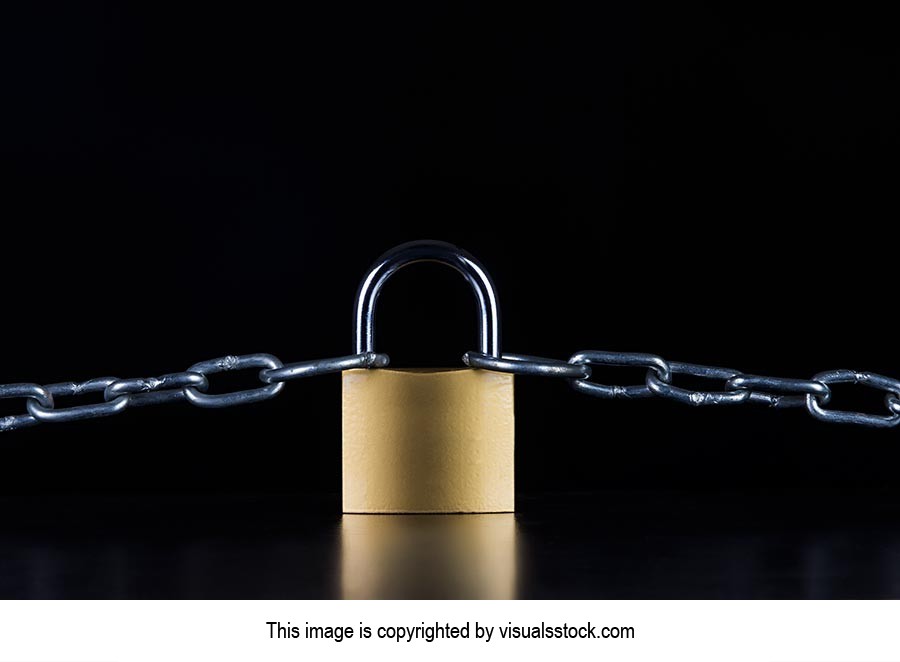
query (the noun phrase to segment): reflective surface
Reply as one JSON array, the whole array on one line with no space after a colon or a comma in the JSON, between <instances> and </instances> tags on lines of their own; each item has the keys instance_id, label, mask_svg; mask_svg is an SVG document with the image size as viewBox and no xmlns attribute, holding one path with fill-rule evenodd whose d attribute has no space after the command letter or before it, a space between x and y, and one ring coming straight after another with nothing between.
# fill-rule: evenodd
<instances>
[{"instance_id":1,"label":"reflective surface","mask_svg":"<svg viewBox=\"0 0 900 662\"><path fill-rule=\"evenodd\" d=\"M341 597L348 599L407 598L511 599L517 597L517 536L514 515L509 513L455 515L342 515L340 523Z\"/></svg>"},{"instance_id":2,"label":"reflective surface","mask_svg":"<svg viewBox=\"0 0 900 662\"><path fill-rule=\"evenodd\" d=\"M900 496L893 491L846 492L781 491L680 493L645 491L616 491L536 497L520 496L516 516L340 516L338 496L91 496L7 497L0 500L0 598L338 598L399 597L654 598L900 598Z\"/></svg>"}]
</instances>

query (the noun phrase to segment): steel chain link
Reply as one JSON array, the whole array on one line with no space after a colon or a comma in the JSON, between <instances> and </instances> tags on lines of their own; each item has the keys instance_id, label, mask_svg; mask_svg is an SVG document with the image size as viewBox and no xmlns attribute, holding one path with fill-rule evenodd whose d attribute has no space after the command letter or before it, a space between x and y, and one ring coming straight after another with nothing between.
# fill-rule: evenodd
<instances>
[{"instance_id":1,"label":"steel chain link","mask_svg":"<svg viewBox=\"0 0 900 662\"><path fill-rule=\"evenodd\" d=\"M480 352L468 352L462 360L470 367L523 375L565 378L579 392L603 399L636 399L658 397L696 406L760 403L773 408L804 408L820 421L884 428L900 425L900 380L873 373L839 370L818 373L809 379L754 375L727 368L669 361L652 354L626 352L583 351L573 354L568 361L506 353L500 358ZM271 399L280 393L288 381L352 369L377 369L389 366L389 356L380 353L364 352L347 356L299 362L285 365L275 356L262 353L223 357L196 363L186 371L154 377L120 379L113 377L102 377L80 382L64 382L43 386L31 383L0 384L0 399L24 398L27 412L0 418L0 431L20 429L43 423L56 423L110 416L132 408L184 400L198 407L221 408ZM832 397L830 385L843 383L862 385L884 391L887 415L826 409ZM261 385L255 388L216 394L207 393L211 374L259 367L258 378ZM591 366L647 368L644 383L627 385L604 384L593 381ZM695 390L675 384L675 378L684 375L721 382L721 389ZM57 401L63 397L102 392L102 402L59 408Z\"/></svg>"}]
</instances>

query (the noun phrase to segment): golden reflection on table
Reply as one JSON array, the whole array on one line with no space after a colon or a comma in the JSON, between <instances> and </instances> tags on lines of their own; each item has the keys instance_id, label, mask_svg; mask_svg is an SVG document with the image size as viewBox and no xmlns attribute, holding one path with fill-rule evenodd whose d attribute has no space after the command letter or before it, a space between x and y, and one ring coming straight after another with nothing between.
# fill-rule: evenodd
<instances>
[{"instance_id":1,"label":"golden reflection on table","mask_svg":"<svg viewBox=\"0 0 900 662\"><path fill-rule=\"evenodd\" d=\"M343 515L340 527L341 555L341 592L344 599L511 599L516 597L517 571L517 537L515 517L510 513L495 514L433 515Z\"/></svg>"}]
</instances>

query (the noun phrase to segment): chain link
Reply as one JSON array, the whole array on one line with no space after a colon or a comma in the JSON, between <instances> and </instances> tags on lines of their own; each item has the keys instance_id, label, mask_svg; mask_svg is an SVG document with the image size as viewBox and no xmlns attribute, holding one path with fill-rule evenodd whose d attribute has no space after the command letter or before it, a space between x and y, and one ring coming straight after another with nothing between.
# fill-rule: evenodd
<instances>
[{"instance_id":1,"label":"chain link","mask_svg":"<svg viewBox=\"0 0 900 662\"><path fill-rule=\"evenodd\" d=\"M184 388L190 386L204 392L208 389L208 380L206 376L198 372L187 371L179 373L166 374L159 377L133 378L118 380L108 385L104 391L104 400L110 401L123 394L130 395L129 406L137 407L167 403L172 401L185 399Z\"/></svg>"},{"instance_id":2,"label":"chain link","mask_svg":"<svg viewBox=\"0 0 900 662\"><path fill-rule=\"evenodd\" d=\"M831 400L831 391L827 385L818 381L790 378L742 374L738 374L726 381L726 388L734 390L746 389L752 392L748 401L765 404L773 408L782 408L805 407L807 394L817 396L823 405Z\"/></svg>"},{"instance_id":3,"label":"chain link","mask_svg":"<svg viewBox=\"0 0 900 662\"><path fill-rule=\"evenodd\" d=\"M463 362L470 367L514 374L532 376L559 377L578 380L590 378L591 372L590 367L585 365L574 365L561 360L541 358L528 355L514 354L505 354L500 358L480 352L469 351L463 357Z\"/></svg>"},{"instance_id":4,"label":"chain link","mask_svg":"<svg viewBox=\"0 0 900 662\"><path fill-rule=\"evenodd\" d=\"M696 406L717 405L734 405L746 402L751 396L751 390L693 390L677 386L653 373L647 373L646 384L653 394L685 404ZM670 362L669 367L672 375L687 375L700 378L727 381L740 375L739 371L728 368L676 362Z\"/></svg>"},{"instance_id":5,"label":"chain link","mask_svg":"<svg viewBox=\"0 0 900 662\"><path fill-rule=\"evenodd\" d=\"M105 417L121 413L128 406L131 396L127 394L119 395L111 401L63 408L57 406L56 400L60 398L105 391L107 387L119 380L114 377L100 377L81 382L65 382L53 384L43 387L51 394L52 398L47 407L32 397L26 400L26 407L29 414L39 421L47 423L69 422L91 418Z\"/></svg>"},{"instance_id":6,"label":"chain link","mask_svg":"<svg viewBox=\"0 0 900 662\"><path fill-rule=\"evenodd\" d=\"M608 399L638 399L658 397L696 406L760 403L773 408L806 408L810 415L821 421L884 428L900 425L900 380L873 373L839 370L818 373L810 379L755 375L728 368L668 361L654 354L589 350L575 353L567 361L509 353L498 358L481 352L468 352L462 360L470 367L530 376L549 376L567 379L575 390L596 397ZM283 364L276 356L262 353L222 357L196 363L185 371L153 377L120 379L111 377L46 385L23 383L0 385L0 399L24 398L27 413L0 417L0 431L16 430L44 423L56 423L116 415L130 408L185 400L195 406L205 408L221 408L271 399L280 393L288 381L352 369L376 369L388 367L390 360L385 353L363 352L347 356ZM884 391L886 415L827 409L832 393L829 385L843 383L860 385ZM255 388L216 394L207 393L210 374L253 368L260 368L257 376L262 385ZM647 368L644 384L610 385L592 381L592 366ZM722 389L696 390L674 384L676 377L683 375L722 382ZM61 408L56 401L65 397L102 392L103 402Z\"/></svg>"},{"instance_id":7,"label":"chain link","mask_svg":"<svg viewBox=\"0 0 900 662\"><path fill-rule=\"evenodd\" d=\"M203 408L221 408L258 402L270 399L279 394L284 387L284 382L274 382L257 388L218 394L207 394L192 386L186 386L183 390L185 396L191 404ZM272 355L263 353L238 356L228 356L196 363L188 369L188 372L195 372L205 376L222 372L239 370L250 368L278 369L283 367L282 361Z\"/></svg>"},{"instance_id":8,"label":"chain link","mask_svg":"<svg viewBox=\"0 0 900 662\"><path fill-rule=\"evenodd\" d=\"M671 372L667 363L659 357L651 354L596 351L583 351L575 354L569 359L570 363L578 365L602 365L614 367L643 367L658 374L660 378L669 381ZM621 398L642 398L651 397L653 393L646 384L624 386L600 384L586 378L571 380L570 384L578 391L596 397L608 399Z\"/></svg>"},{"instance_id":9,"label":"chain link","mask_svg":"<svg viewBox=\"0 0 900 662\"><path fill-rule=\"evenodd\" d=\"M847 370L836 370L820 373L814 376L813 380L826 385L830 384L845 383L858 384L885 391L889 415L883 416L858 412L827 410L822 406L826 403L817 396L812 394L806 396L806 402L807 408L811 415L822 421L838 423L848 423L881 428L892 427L900 423L900 412L895 407L893 398L900 398L900 381L892 378L872 373Z\"/></svg>"},{"instance_id":10,"label":"chain link","mask_svg":"<svg viewBox=\"0 0 900 662\"><path fill-rule=\"evenodd\" d=\"M897 397L891 394L888 394L885 399L888 409L893 412L900 414L900 398Z\"/></svg>"},{"instance_id":11,"label":"chain link","mask_svg":"<svg viewBox=\"0 0 900 662\"><path fill-rule=\"evenodd\" d=\"M23 383L0 385L0 399L6 399L27 397L30 401L34 401L46 407L53 407L53 397L47 389L37 384ZM0 418L0 431L13 430L36 425L40 422L28 413Z\"/></svg>"},{"instance_id":12,"label":"chain link","mask_svg":"<svg viewBox=\"0 0 900 662\"><path fill-rule=\"evenodd\" d=\"M294 363L277 368L264 369L259 373L260 380L266 383L282 382L352 369L369 369L386 367L389 363L388 355L369 352L358 354L328 359L313 360Z\"/></svg>"}]
</instances>

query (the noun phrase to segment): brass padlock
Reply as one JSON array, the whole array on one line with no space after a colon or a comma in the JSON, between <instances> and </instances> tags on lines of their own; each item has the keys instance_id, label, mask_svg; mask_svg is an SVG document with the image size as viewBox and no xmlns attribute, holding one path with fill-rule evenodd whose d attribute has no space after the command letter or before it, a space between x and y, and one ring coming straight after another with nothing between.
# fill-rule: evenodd
<instances>
[{"instance_id":1,"label":"brass padlock","mask_svg":"<svg viewBox=\"0 0 900 662\"><path fill-rule=\"evenodd\" d=\"M473 369L385 369L348 369L342 376L342 426L343 510L347 513L467 513L510 512L514 511L514 431L513 374ZM448 265L462 274L473 288L480 310L479 346L482 354L499 359L499 308L494 285L483 265L462 250L442 242L416 242L396 247L379 258L362 281L356 296L354 337L355 353L375 353L374 332L375 305L382 286L397 270L412 263L426 261Z\"/></svg>"}]
</instances>

